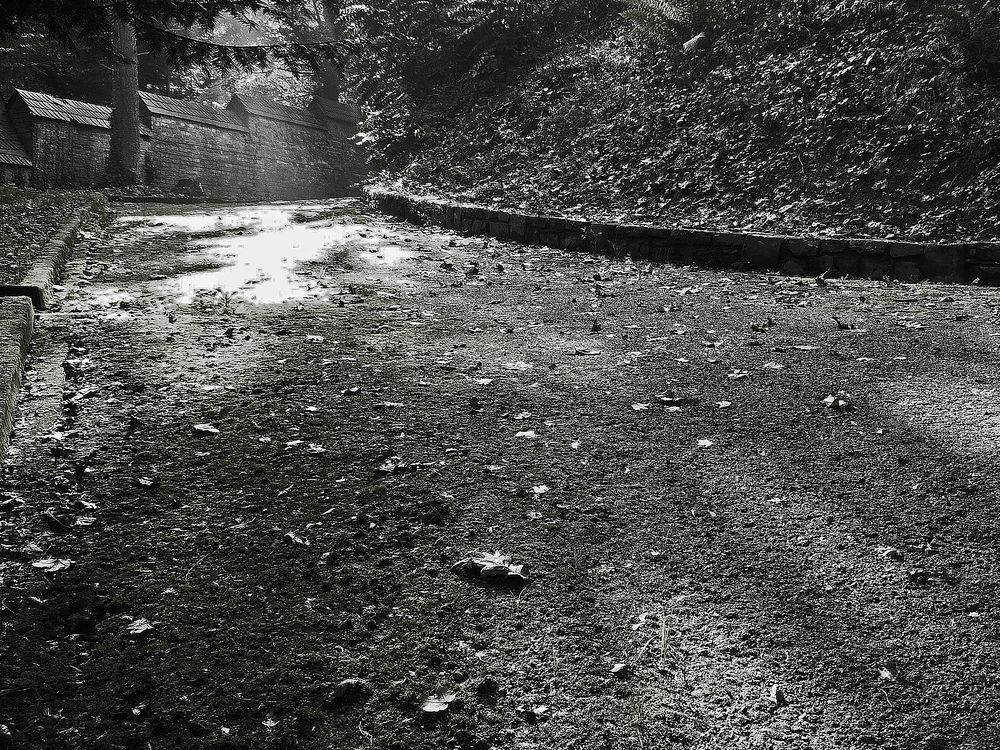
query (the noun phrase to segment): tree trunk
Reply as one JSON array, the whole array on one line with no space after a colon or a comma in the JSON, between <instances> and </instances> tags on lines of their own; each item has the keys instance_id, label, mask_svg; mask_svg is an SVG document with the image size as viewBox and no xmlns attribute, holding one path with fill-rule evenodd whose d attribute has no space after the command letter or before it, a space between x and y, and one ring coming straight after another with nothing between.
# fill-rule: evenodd
<instances>
[{"instance_id":1,"label":"tree trunk","mask_svg":"<svg viewBox=\"0 0 1000 750\"><path fill-rule=\"evenodd\" d=\"M337 66L322 56L317 55L314 59L313 65L318 82L317 96L335 101L339 101L340 87L340 72ZM340 38L340 33L338 13L329 2L323 1L321 5L321 21L319 31L323 39Z\"/></svg>"},{"instance_id":2,"label":"tree trunk","mask_svg":"<svg viewBox=\"0 0 1000 750\"><path fill-rule=\"evenodd\" d=\"M118 22L111 61L112 73L112 98L111 135L108 174L108 183L125 186L136 184L140 177L140 129L137 52L136 35L133 27L129 23Z\"/></svg>"}]
</instances>

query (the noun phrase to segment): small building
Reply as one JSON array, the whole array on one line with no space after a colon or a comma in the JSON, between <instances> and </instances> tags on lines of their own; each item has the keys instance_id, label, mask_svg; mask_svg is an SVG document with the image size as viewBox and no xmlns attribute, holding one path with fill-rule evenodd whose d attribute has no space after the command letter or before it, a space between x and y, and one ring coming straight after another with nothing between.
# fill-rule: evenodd
<instances>
[{"instance_id":1,"label":"small building","mask_svg":"<svg viewBox=\"0 0 1000 750\"><path fill-rule=\"evenodd\" d=\"M226 199L311 198L341 195L351 191L361 168L354 141L360 117L356 106L318 99L308 108L298 108L255 97L235 95L226 107L140 92L141 142L144 168L138 179L146 184L169 192L182 181L198 182L207 196ZM0 169L12 168L23 172L11 176L38 187L89 187L101 184L106 177L111 129L111 108L18 89L8 96L5 119L0 111Z\"/></svg>"},{"instance_id":2,"label":"small building","mask_svg":"<svg viewBox=\"0 0 1000 750\"><path fill-rule=\"evenodd\" d=\"M19 187L27 186L30 182L30 177L32 162L28 154L16 133L7 115L5 99L0 95L0 185L8 185L12 184Z\"/></svg>"},{"instance_id":3,"label":"small building","mask_svg":"<svg viewBox=\"0 0 1000 750\"><path fill-rule=\"evenodd\" d=\"M99 105L60 98L37 92L14 89L7 100L8 118L21 143L29 153L32 164L31 184L36 187L90 187L101 182L106 176L110 144L111 108ZM141 139L143 152L148 148L150 132L143 128Z\"/></svg>"}]
</instances>

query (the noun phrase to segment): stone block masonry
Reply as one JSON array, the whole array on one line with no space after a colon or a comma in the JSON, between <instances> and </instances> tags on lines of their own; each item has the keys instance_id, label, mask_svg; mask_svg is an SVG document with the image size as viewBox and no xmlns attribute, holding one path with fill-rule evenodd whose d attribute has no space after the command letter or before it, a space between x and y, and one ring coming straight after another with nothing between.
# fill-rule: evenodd
<instances>
[{"instance_id":1,"label":"stone block masonry","mask_svg":"<svg viewBox=\"0 0 1000 750\"><path fill-rule=\"evenodd\" d=\"M363 160L353 142L360 115L354 105L317 99L308 110L236 94L225 108L143 92L141 137L144 168L138 178L147 185L169 191L181 180L199 182L208 198L247 200L293 198L316 198L355 193ZM89 187L102 184L107 168L110 139L110 108L23 90L14 90L3 97L10 129L24 150L31 184L40 187Z\"/></svg>"},{"instance_id":2,"label":"stone block masonry","mask_svg":"<svg viewBox=\"0 0 1000 750\"><path fill-rule=\"evenodd\" d=\"M696 230L679 227L619 225L505 211L474 205L462 204L368 188L367 197L380 211L419 224L433 224L460 232L546 245L561 249L589 251L610 256L721 268L741 267L778 270L791 275L857 276L879 280L888 279L909 282L924 280L957 283L977 282L1000 287L1000 243L933 244L862 238L812 238Z\"/></svg>"}]
</instances>

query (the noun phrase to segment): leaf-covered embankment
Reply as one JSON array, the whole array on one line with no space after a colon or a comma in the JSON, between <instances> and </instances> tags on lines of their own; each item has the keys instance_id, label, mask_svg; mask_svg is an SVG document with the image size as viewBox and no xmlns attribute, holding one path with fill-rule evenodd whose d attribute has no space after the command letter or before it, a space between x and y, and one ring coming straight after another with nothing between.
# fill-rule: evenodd
<instances>
[{"instance_id":1,"label":"leaf-covered embankment","mask_svg":"<svg viewBox=\"0 0 1000 750\"><path fill-rule=\"evenodd\" d=\"M990 78L988 52L982 50L984 29L970 27L967 16L939 2L818 2L758 17L756 23L732 23L707 32L711 45L689 55L680 46L697 27L673 24L640 26L626 16L616 17L598 34L564 43L523 68L503 85L469 84L447 111L439 104L416 111L410 150L381 176L410 190L586 217L771 231L905 237L915 239L998 239L1000 206L996 192L1000 146L999 95Z\"/></svg>"}]
</instances>

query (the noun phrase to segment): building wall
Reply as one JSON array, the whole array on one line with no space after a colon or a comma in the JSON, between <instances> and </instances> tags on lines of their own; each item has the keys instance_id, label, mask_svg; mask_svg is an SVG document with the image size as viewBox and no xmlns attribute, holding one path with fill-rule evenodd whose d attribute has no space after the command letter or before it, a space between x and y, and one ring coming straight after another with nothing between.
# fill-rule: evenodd
<instances>
[{"instance_id":1,"label":"building wall","mask_svg":"<svg viewBox=\"0 0 1000 750\"><path fill-rule=\"evenodd\" d=\"M143 137L145 171L141 176L149 185L168 191L176 187L179 180L188 179L200 182L207 196L226 199L326 197L348 193L358 181L360 161L350 140L357 128L330 119L325 129L247 114L247 131L218 127L164 114L153 114L150 123L151 137ZM31 182L38 187L88 187L100 183L105 178L110 140L109 129L34 117L21 105L10 106L9 119L35 161Z\"/></svg>"},{"instance_id":2,"label":"building wall","mask_svg":"<svg viewBox=\"0 0 1000 750\"><path fill-rule=\"evenodd\" d=\"M327 131L263 117L249 116L250 142L253 147L258 181L258 195L269 198L310 198L327 196L342 192L345 186L336 164L330 161L329 145L330 137Z\"/></svg>"},{"instance_id":3,"label":"building wall","mask_svg":"<svg viewBox=\"0 0 1000 750\"><path fill-rule=\"evenodd\" d=\"M106 129L79 125L73 123L35 118L33 122L33 153L34 171L33 184L37 187L88 187L100 181L106 175L110 140L110 131Z\"/></svg>"},{"instance_id":4,"label":"building wall","mask_svg":"<svg viewBox=\"0 0 1000 750\"><path fill-rule=\"evenodd\" d=\"M174 188L181 179L191 179L200 182L206 193L214 197L232 199L257 197L258 192L253 149L246 132L221 128L163 115L152 115L152 141L147 160L147 183L167 191Z\"/></svg>"},{"instance_id":5,"label":"building wall","mask_svg":"<svg viewBox=\"0 0 1000 750\"><path fill-rule=\"evenodd\" d=\"M0 163L0 186L11 185L18 187L31 187L31 168Z\"/></svg>"},{"instance_id":6,"label":"building wall","mask_svg":"<svg viewBox=\"0 0 1000 750\"><path fill-rule=\"evenodd\" d=\"M26 108L20 103L15 101L7 105L7 114L8 120L21 141L25 149L30 153L34 153L34 120Z\"/></svg>"},{"instance_id":7,"label":"building wall","mask_svg":"<svg viewBox=\"0 0 1000 750\"><path fill-rule=\"evenodd\" d=\"M344 194L359 190L358 183L364 170L364 157L361 150L355 144L353 140L358 132L358 125L330 119L326 121L328 133L326 144L327 160L334 172L333 183L335 194Z\"/></svg>"}]
</instances>

